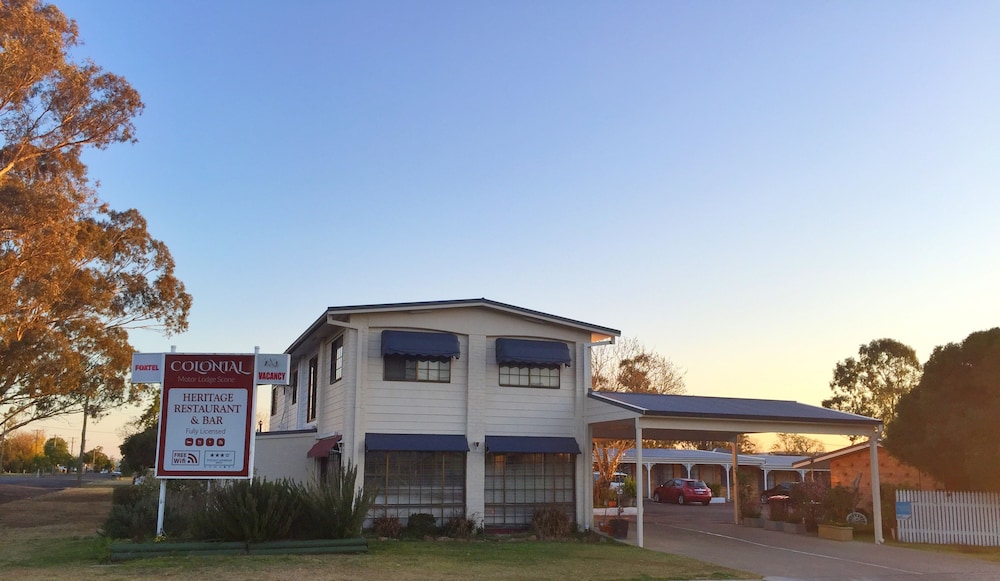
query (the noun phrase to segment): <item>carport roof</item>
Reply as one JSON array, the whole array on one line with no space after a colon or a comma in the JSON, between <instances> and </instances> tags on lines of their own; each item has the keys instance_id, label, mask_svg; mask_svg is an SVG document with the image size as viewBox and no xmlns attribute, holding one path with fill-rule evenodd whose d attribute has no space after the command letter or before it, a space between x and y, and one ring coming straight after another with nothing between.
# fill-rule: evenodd
<instances>
[{"instance_id":1,"label":"carport roof","mask_svg":"<svg viewBox=\"0 0 1000 581\"><path fill-rule=\"evenodd\" d=\"M588 422L594 430L594 438L611 438L634 437L634 421L639 419L647 438L688 440L705 439L731 440L739 434L773 432L841 434L846 435L873 435L881 424L881 420L792 401L677 395L666 395L591 391L588 395Z\"/></svg>"}]
</instances>

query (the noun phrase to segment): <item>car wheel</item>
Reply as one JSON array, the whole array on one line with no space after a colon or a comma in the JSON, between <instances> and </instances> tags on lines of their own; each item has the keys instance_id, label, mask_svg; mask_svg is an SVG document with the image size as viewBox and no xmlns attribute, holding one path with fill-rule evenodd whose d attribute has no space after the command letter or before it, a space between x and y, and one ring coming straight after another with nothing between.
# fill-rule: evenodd
<instances>
[{"instance_id":1,"label":"car wheel","mask_svg":"<svg viewBox=\"0 0 1000 581\"><path fill-rule=\"evenodd\" d=\"M703 503L704 506L707 506L712 502L709 500L705 501Z\"/></svg>"},{"instance_id":2,"label":"car wheel","mask_svg":"<svg viewBox=\"0 0 1000 581\"><path fill-rule=\"evenodd\" d=\"M661 502L660 496L659 493L654 493L653 498L654 502L658 503Z\"/></svg>"},{"instance_id":3,"label":"car wheel","mask_svg":"<svg viewBox=\"0 0 1000 581\"><path fill-rule=\"evenodd\" d=\"M684 496L685 495L679 495L677 498L677 504L681 505L685 504L686 500Z\"/></svg>"}]
</instances>

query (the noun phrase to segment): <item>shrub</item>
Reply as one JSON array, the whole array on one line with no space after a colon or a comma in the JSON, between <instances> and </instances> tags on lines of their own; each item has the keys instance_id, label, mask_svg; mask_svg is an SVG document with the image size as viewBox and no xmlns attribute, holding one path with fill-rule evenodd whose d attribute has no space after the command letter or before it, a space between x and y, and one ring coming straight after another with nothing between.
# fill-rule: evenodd
<instances>
[{"instance_id":1,"label":"shrub","mask_svg":"<svg viewBox=\"0 0 1000 581\"><path fill-rule=\"evenodd\" d=\"M122 497L127 497L128 502L113 502L110 513L105 521L101 530L101 534L112 539L130 539L137 542L141 542L156 535L158 504L158 497L149 495L144 496L137 494L122 495Z\"/></svg>"},{"instance_id":2,"label":"shrub","mask_svg":"<svg viewBox=\"0 0 1000 581\"><path fill-rule=\"evenodd\" d=\"M622 484L620 491L620 495L628 498L633 499L637 498L637 487L635 479L630 476L625 478Z\"/></svg>"},{"instance_id":3,"label":"shrub","mask_svg":"<svg viewBox=\"0 0 1000 581\"><path fill-rule=\"evenodd\" d=\"M455 538L470 538L478 532L478 524L476 518L470 518L464 515L457 515L448 519L443 528L443 531L447 536Z\"/></svg>"},{"instance_id":4,"label":"shrub","mask_svg":"<svg viewBox=\"0 0 1000 581\"><path fill-rule=\"evenodd\" d=\"M824 519L826 522L839 523L844 523L848 514L854 510L856 498L856 494L853 489L840 485L829 488L822 504L824 511Z\"/></svg>"},{"instance_id":5,"label":"shrub","mask_svg":"<svg viewBox=\"0 0 1000 581\"><path fill-rule=\"evenodd\" d=\"M374 492L363 489L355 490L358 468L348 461L348 464L332 474L328 481L314 484L305 490L304 499L305 517L305 536L312 538L336 539L360 537L363 525L375 496Z\"/></svg>"},{"instance_id":6,"label":"shrub","mask_svg":"<svg viewBox=\"0 0 1000 581\"><path fill-rule=\"evenodd\" d=\"M530 529L539 539L557 539L566 537L573 531L573 523L568 514L561 508L554 506L547 506L534 511L530 524Z\"/></svg>"},{"instance_id":7,"label":"shrub","mask_svg":"<svg viewBox=\"0 0 1000 581\"><path fill-rule=\"evenodd\" d=\"M129 539L139 542L155 536L156 532L159 494L159 481L153 478L147 478L142 484L134 486L120 486L113 489L111 511L101 530L102 535L115 539ZM180 538L189 537L193 517L202 507L205 485L202 481L167 481L167 501L163 525L164 534L171 537Z\"/></svg>"},{"instance_id":8,"label":"shrub","mask_svg":"<svg viewBox=\"0 0 1000 581\"><path fill-rule=\"evenodd\" d=\"M717 498L721 496L722 487L720 483L707 483L707 485L710 489L714 498Z\"/></svg>"},{"instance_id":9,"label":"shrub","mask_svg":"<svg viewBox=\"0 0 1000 581\"><path fill-rule=\"evenodd\" d=\"M439 531L435 517L427 513L414 513L409 516L406 531L408 535L414 536L420 538L427 536L435 536Z\"/></svg>"},{"instance_id":10,"label":"shrub","mask_svg":"<svg viewBox=\"0 0 1000 581\"><path fill-rule=\"evenodd\" d=\"M759 518L761 515L761 506L758 498L750 484L746 482L742 482L739 487L738 496L739 494L739 505L741 517L748 518Z\"/></svg>"},{"instance_id":11,"label":"shrub","mask_svg":"<svg viewBox=\"0 0 1000 581\"><path fill-rule=\"evenodd\" d=\"M117 486L113 488L112 499L112 506L120 505L131 506L137 503L142 497L143 486Z\"/></svg>"},{"instance_id":12,"label":"shrub","mask_svg":"<svg viewBox=\"0 0 1000 581\"><path fill-rule=\"evenodd\" d=\"M208 497L205 509L198 515L195 525L195 537L206 540L239 541L251 543L294 537L293 527L301 517L303 505L303 491L299 485L289 480L270 481L255 478L251 480L232 480L213 488Z\"/></svg>"},{"instance_id":13,"label":"shrub","mask_svg":"<svg viewBox=\"0 0 1000 581\"><path fill-rule=\"evenodd\" d=\"M373 529L376 535L380 537L393 538L399 538L403 531L403 524L397 516L383 516L375 519L373 525Z\"/></svg>"}]
</instances>

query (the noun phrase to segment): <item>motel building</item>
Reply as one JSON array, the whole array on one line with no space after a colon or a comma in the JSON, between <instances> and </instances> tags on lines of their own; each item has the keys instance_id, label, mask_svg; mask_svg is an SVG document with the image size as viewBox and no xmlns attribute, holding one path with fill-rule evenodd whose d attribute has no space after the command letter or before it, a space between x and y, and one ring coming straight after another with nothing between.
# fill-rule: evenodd
<instances>
[{"instance_id":1,"label":"motel building","mask_svg":"<svg viewBox=\"0 0 1000 581\"><path fill-rule=\"evenodd\" d=\"M536 508L558 506L581 528L593 527L592 444L601 439L735 440L738 434L772 432L863 435L876 442L882 426L878 420L786 401L591 392L591 350L615 341L619 330L485 299L471 299L336 307L327 308L285 351L291 358L289 385L273 385L269 432L256 433L254 474L267 479L290 478L305 482L324 479L341 465L352 461L366 486L379 490L370 517L430 513L442 524L454 515L474 518L489 531L527 528ZM638 503L637 543L642 546L642 502ZM631 452L630 461L645 467L641 447ZM648 490L648 470L639 471L639 490ZM873 494L878 494L877 474L873 474Z\"/></svg>"}]
</instances>

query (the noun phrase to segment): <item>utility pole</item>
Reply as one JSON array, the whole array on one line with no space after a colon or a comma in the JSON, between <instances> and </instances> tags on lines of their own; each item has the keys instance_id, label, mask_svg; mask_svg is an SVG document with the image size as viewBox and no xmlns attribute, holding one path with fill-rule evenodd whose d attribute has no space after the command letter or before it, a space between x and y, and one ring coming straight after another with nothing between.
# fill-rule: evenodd
<instances>
[{"instance_id":1,"label":"utility pole","mask_svg":"<svg viewBox=\"0 0 1000 581\"><path fill-rule=\"evenodd\" d=\"M5 445L6 431L6 417L0 425L0 474L4 473L3 468L3 458Z\"/></svg>"},{"instance_id":2,"label":"utility pole","mask_svg":"<svg viewBox=\"0 0 1000 581\"><path fill-rule=\"evenodd\" d=\"M89 396L87 396L84 401L83 412L84 410L83 424L81 438L81 445L79 459L79 466L77 482L78 487L82 487L82 483L84 468L85 437L86 437L87 420L89 413Z\"/></svg>"}]
</instances>

